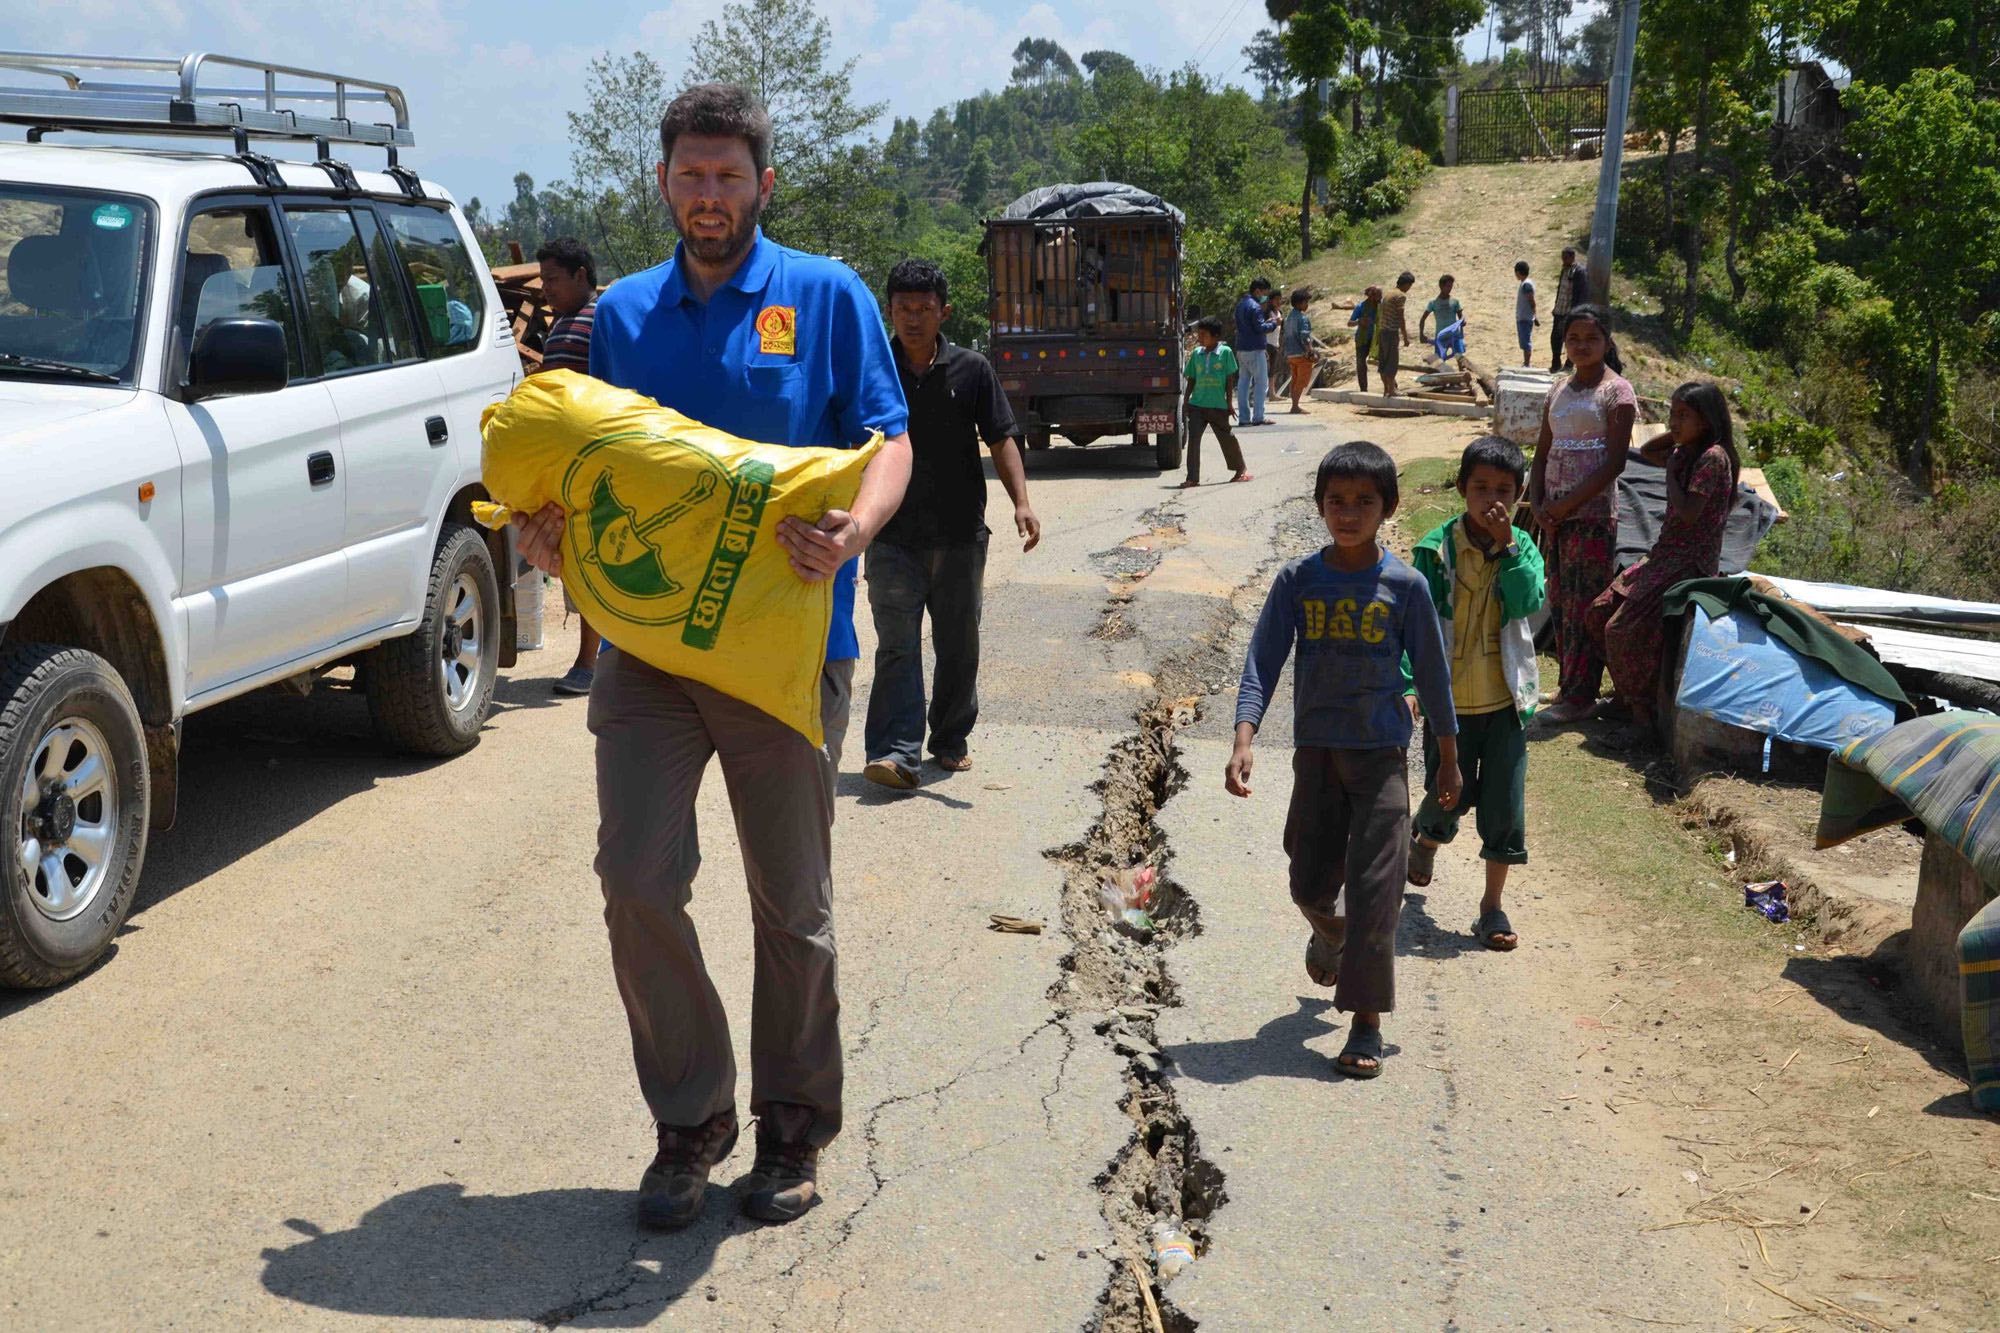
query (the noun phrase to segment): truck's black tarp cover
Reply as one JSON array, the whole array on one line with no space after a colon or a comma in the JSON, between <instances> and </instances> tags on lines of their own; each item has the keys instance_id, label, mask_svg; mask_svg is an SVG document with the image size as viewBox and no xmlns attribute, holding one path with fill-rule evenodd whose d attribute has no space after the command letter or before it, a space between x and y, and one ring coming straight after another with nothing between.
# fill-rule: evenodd
<instances>
[{"instance_id":1,"label":"truck's black tarp cover","mask_svg":"<svg viewBox=\"0 0 2000 1333\"><path fill-rule=\"evenodd\" d=\"M1158 196L1133 186L1115 182L1101 181L1051 185L1028 192L1009 204L1001 215L1004 220L1068 219L1139 215L1171 215L1178 222L1184 222L1184 213Z\"/></svg>"}]
</instances>

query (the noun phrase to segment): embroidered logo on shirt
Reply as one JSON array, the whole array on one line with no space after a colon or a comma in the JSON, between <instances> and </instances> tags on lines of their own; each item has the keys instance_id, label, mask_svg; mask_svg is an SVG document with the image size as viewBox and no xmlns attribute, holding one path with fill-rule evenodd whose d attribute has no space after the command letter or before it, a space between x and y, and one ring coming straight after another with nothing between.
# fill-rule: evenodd
<instances>
[{"instance_id":1,"label":"embroidered logo on shirt","mask_svg":"<svg viewBox=\"0 0 2000 1333\"><path fill-rule=\"evenodd\" d=\"M767 306L759 313L754 323L760 338L760 351L765 354L782 355L794 355L796 351L796 308L784 306Z\"/></svg>"}]
</instances>

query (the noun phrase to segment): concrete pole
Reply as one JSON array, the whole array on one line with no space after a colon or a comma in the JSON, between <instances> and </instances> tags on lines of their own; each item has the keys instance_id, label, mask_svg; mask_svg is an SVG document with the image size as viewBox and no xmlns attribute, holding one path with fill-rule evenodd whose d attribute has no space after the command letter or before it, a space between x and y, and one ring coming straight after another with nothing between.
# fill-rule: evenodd
<instances>
[{"instance_id":1,"label":"concrete pole","mask_svg":"<svg viewBox=\"0 0 2000 1333\"><path fill-rule=\"evenodd\" d=\"M1587 257L1587 278L1592 301L1608 306L1622 164L1641 0L1619 0L1619 33L1609 90L1605 132L1601 153L1600 173Z\"/></svg>"},{"instance_id":2,"label":"concrete pole","mask_svg":"<svg viewBox=\"0 0 2000 1333\"><path fill-rule=\"evenodd\" d=\"M1457 165L1459 153L1459 86L1455 82L1446 88L1446 101L1443 151L1444 163L1448 167Z\"/></svg>"}]
</instances>

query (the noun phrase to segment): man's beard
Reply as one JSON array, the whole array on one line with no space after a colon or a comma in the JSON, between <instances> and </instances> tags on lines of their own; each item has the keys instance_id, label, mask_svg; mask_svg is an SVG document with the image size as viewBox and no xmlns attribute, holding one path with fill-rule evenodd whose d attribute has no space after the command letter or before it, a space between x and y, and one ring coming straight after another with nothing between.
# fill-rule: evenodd
<instances>
[{"instance_id":1,"label":"man's beard","mask_svg":"<svg viewBox=\"0 0 2000 1333\"><path fill-rule=\"evenodd\" d=\"M675 221L687 254L705 265L722 265L741 258L750 248L764 208L763 200L759 198L751 204L747 211L724 236L712 237L699 235L678 216Z\"/></svg>"}]
</instances>

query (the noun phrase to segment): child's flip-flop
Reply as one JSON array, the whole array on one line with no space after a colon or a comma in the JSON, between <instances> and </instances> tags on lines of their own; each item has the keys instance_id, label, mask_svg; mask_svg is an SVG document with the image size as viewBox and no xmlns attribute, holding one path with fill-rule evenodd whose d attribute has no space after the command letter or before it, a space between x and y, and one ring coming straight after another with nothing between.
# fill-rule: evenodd
<instances>
[{"instance_id":1,"label":"child's flip-flop","mask_svg":"<svg viewBox=\"0 0 2000 1333\"><path fill-rule=\"evenodd\" d=\"M1379 1027L1364 1027L1356 1023L1351 1029L1348 1040L1334 1063L1338 1072L1348 1077L1360 1079L1371 1079L1381 1075L1384 1056L1383 1036ZM1360 1064L1360 1060L1373 1060L1373 1065Z\"/></svg>"},{"instance_id":2,"label":"child's flip-flop","mask_svg":"<svg viewBox=\"0 0 2000 1333\"><path fill-rule=\"evenodd\" d=\"M1422 887L1431 884L1433 878L1436 847L1425 843L1419 835L1413 835L1408 859L1407 880L1410 885Z\"/></svg>"},{"instance_id":3,"label":"child's flip-flop","mask_svg":"<svg viewBox=\"0 0 2000 1333\"><path fill-rule=\"evenodd\" d=\"M1503 909L1495 908L1481 914L1475 924L1474 931L1486 948L1496 951L1511 951L1518 946L1518 937ZM1504 943L1500 937L1505 937Z\"/></svg>"}]
</instances>

